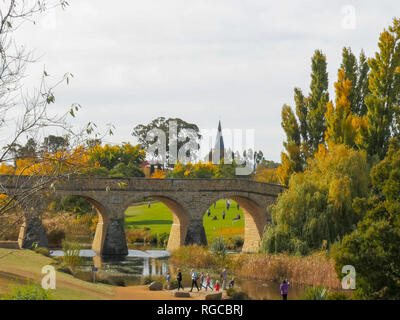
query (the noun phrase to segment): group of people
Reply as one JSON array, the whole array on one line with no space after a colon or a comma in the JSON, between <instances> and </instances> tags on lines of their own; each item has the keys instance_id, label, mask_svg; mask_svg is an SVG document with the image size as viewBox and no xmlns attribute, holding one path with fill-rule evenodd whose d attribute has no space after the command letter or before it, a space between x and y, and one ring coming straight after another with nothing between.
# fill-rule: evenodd
<instances>
[{"instance_id":1,"label":"group of people","mask_svg":"<svg viewBox=\"0 0 400 320\"><path fill-rule=\"evenodd\" d=\"M213 291L219 292L221 288L220 280L216 280L214 284L209 273L205 274L202 271L200 274L193 269L192 269L190 273L191 281L191 287L190 291L191 293L195 287L199 292L204 288L206 292L209 288ZM230 288L234 288L235 279L233 278L228 282L228 273L226 268L224 268L221 273L220 277L222 282L222 290L226 290L228 284ZM178 292L180 289L184 290L182 283L183 277L181 269L177 270L176 278L178 287L177 288ZM166 278L169 289L171 286L171 278L170 273L168 273Z\"/></svg>"},{"instance_id":2,"label":"group of people","mask_svg":"<svg viewBox=\"0 0 400 320\"><path fill-rule=\"evenodd\" d=\"M235 278L233 278L228 282L228 272L226 268L224 268L221 273L220 278L222 282L222 287L221 289L220 281L216 280L214 285L211 279L210 273L205 274L201 271L200 275L192 268L190 273L191 281L191 287L190 291L191 293L195 287L199 292L204 288L206 292L209 288L212 291L220 292L220 289L225 290L229 285L229 288L233 288L235 284ZM280 292L283 300L287 300L288 292L290 286L290 282L285 278L280 285ZM177 290L179 291L180 289L184 290L182 283L183 278L181 269L178 268L176 276L177 283L178 285ZM171 276L169 272L168 272L166 277L168 288L171 288Z\"/></svg>"},{"instance_id":3,"label":"group of people","mask_svg":"<svg viewBox=\"0 0 400 320\"><path fill-rule=\"evenodd\" d=\"M225 203L226 210L230 211L229 210L231 205L231 201L229 198ZM222 212L222 218L224 221L226 217L226 213L224 209ZM232 220L239 220L241 219L240 214L237 214L235 218ZM208 209L207 212L207 216L210 217L211 217L211 209ZM218 218L215 214L212 218L212 220L218 220ZM237 205L237 209L239 212L240 208L239 204L237 204ZM214 203L214 210L216 207L216 203Z\"/></svg>"}]
</instances>

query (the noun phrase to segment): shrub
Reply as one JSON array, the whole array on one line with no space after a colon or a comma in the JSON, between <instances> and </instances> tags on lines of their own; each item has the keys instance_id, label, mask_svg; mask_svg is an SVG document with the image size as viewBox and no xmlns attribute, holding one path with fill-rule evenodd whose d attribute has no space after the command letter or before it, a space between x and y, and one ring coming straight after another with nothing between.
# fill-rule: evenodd
<instances>
[{"instance_id":1,"label":"shrub","mask_svg":"<svg viewBox=\"0 0 400 320\"><path fill-rule=\"evenodd\" d=\"M3 296L2 300L51 300L52 298L51 292L49 290L45 290L40 286L36 284L32 283L27 283L29 284L21 285L14 285L12 288L12 293L8 295Z\"/></svg>"},{"instance_id":2,"label":"shrub","mask_svg":"<svg viewBox=\"0 0 400 320\"><path fill-rule=\"evenodd\" d=\"M327 300L328 294L329 296L329 291L326 287L322 286L314 286L310 287L307 287L304 294L303 295L302 299L305 300Z\"/></svg>"},{"instance_id":3,"label":"shrub","mask_svg":"<svg viewBox=\"0 0 400 320\"><path fill-rule=\"evenodd\" d=\"M150 232L143 229L128 229L130 230L126 230L126 238L128 243L134 243L141 242L146 243L147 241L151 241L152 237L151 233Z\"/></svg>"},{"instance_id":4,"label":"shrub","mask_svg":"<svg viewBox=\"0 0 400 320\"><path fill-rule=\"evenodd\" d=\"M243 247L244 241L244 239L240 236L236 235L238 236L234 236L232 239L235 249L239 249Z\"/></svg>"},{"instance_id":5,"label":"shrub","mask_svg":"<svg viewBox=\"0 0 400 320\"><path fill-rule=\"evenodd\" d=\"M215 240L213 242L210 247L211 252L215 255L222 258L222 260L224 260L227 252L227 246L222 236L215 238Z\"/></svg>"}]
</instances>

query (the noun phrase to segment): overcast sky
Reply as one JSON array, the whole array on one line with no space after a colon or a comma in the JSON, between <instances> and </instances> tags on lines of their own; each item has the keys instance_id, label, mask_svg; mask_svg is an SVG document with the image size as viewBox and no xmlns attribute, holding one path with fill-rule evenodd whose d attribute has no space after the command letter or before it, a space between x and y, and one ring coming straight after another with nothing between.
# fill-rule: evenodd
<instances>
[{"instance_id":1,"label":"overcast sky","mask_svg":"<svg viewBox=\"0 0 400 320\"><path fill-rule=\"evenodd\" d=\"M331 93L335 82L343 46L351 46L357 56L362 48L369 57L376 51L379 33L391 23L393 16L400 16L398 0L321 1L307 0L298 1L236 0L69 0L70 5L67 9L50 12L34 26L26 23L19 31L17 40L34 50L41 62L29 69L29 84L33 85L44 65L54 80L71 71L75 77L70 85L61 87L56 91L57 106L60 110L75 102L83 105L76 124L94 121L102 128L109 122L116 126L115 135L107 139L114 144L124 141L135 142L131 136L132 128L138 124L144 124L159 116L178 117L207 129L216 128L220 118L223 127L234 129L255 129L255 147L262 150L266 158L279 161L284 138L280 115L283 103L293 105L293 87L300 87L307 95L310 81L310 59L315 49L320 49L327 55ZM355 8L355 21L350 18Z\"/></svg>"}]
</instances>

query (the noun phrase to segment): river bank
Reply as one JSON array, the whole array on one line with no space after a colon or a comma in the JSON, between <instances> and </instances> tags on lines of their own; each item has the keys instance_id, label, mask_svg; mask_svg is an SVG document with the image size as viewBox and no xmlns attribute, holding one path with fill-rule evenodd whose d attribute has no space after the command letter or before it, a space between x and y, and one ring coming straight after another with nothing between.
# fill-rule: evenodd
<instances>
[{"instance_id":1,"label":"river bank","mask_svg":"<svg viewBox=\"0 0 400 320\"><path fill-rule=\"evenodd\" d=\"M52 295L55 300L188 300L186 299L176 298L172 296L171 292L165 291L151 291L145 286L117 287L100 283L92 283L78 279L68 274L56 271L56 289L52 291ZM42 271L43 266L53 264L54 260L29 250L0 249L0 300L3 295L10 293L11 286L17 284L23 284L30 282L40 283L43 276ZM204 298L193 294L190 299L199 300Z\"/></svg>"},{"instance_id":2,"label":"river bank","mask_svg":"<svg viewBox=\"0 0 400 320\"><path fill-rule=\"evenodd\" d=\"M186 266L190 268L208 269L218 274L224 267L228 268L231 275L243 279L279 282L286 278L293 284L313 286L324 286L333 289L341 289L341 283L336 274L333 260L329 258L325 252L319 252L309 256L292 256L285 254L274 255L258 254L229 254L223 259L212 254L208 249L194 245L178 249L172 253L170 260L174 265Z\"/></svg>"}]
</instances>

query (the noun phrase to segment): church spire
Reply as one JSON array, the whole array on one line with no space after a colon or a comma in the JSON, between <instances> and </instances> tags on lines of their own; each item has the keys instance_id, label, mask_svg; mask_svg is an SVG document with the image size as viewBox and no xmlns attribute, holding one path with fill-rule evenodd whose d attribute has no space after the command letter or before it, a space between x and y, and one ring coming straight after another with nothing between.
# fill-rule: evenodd
<instances>
[{"instance_id":1,"label":"church spire","mask_svg":"<svg viewBox=\"0 0 400 320\"><path fill-rule=\"evenodd\" d=\"M224 157L225 153L224 141L223 139L221 121L219 121L218 128L214 149L211 150L209 154L209 159L210 163L211 161L216 164L220 162Z\"/></svg>"},{"instance_id":2,"label":"church spire","mask_svg":"<svg viewBox=\"0 0 400 320\"><path fill-rule=\"evenodd\" d=\"M222 130L221 121L219 121L218 129L215 146L214 149L220 151L220 161L224 156L224 143L223 139Z\"/></svg>"}]
</instances>

